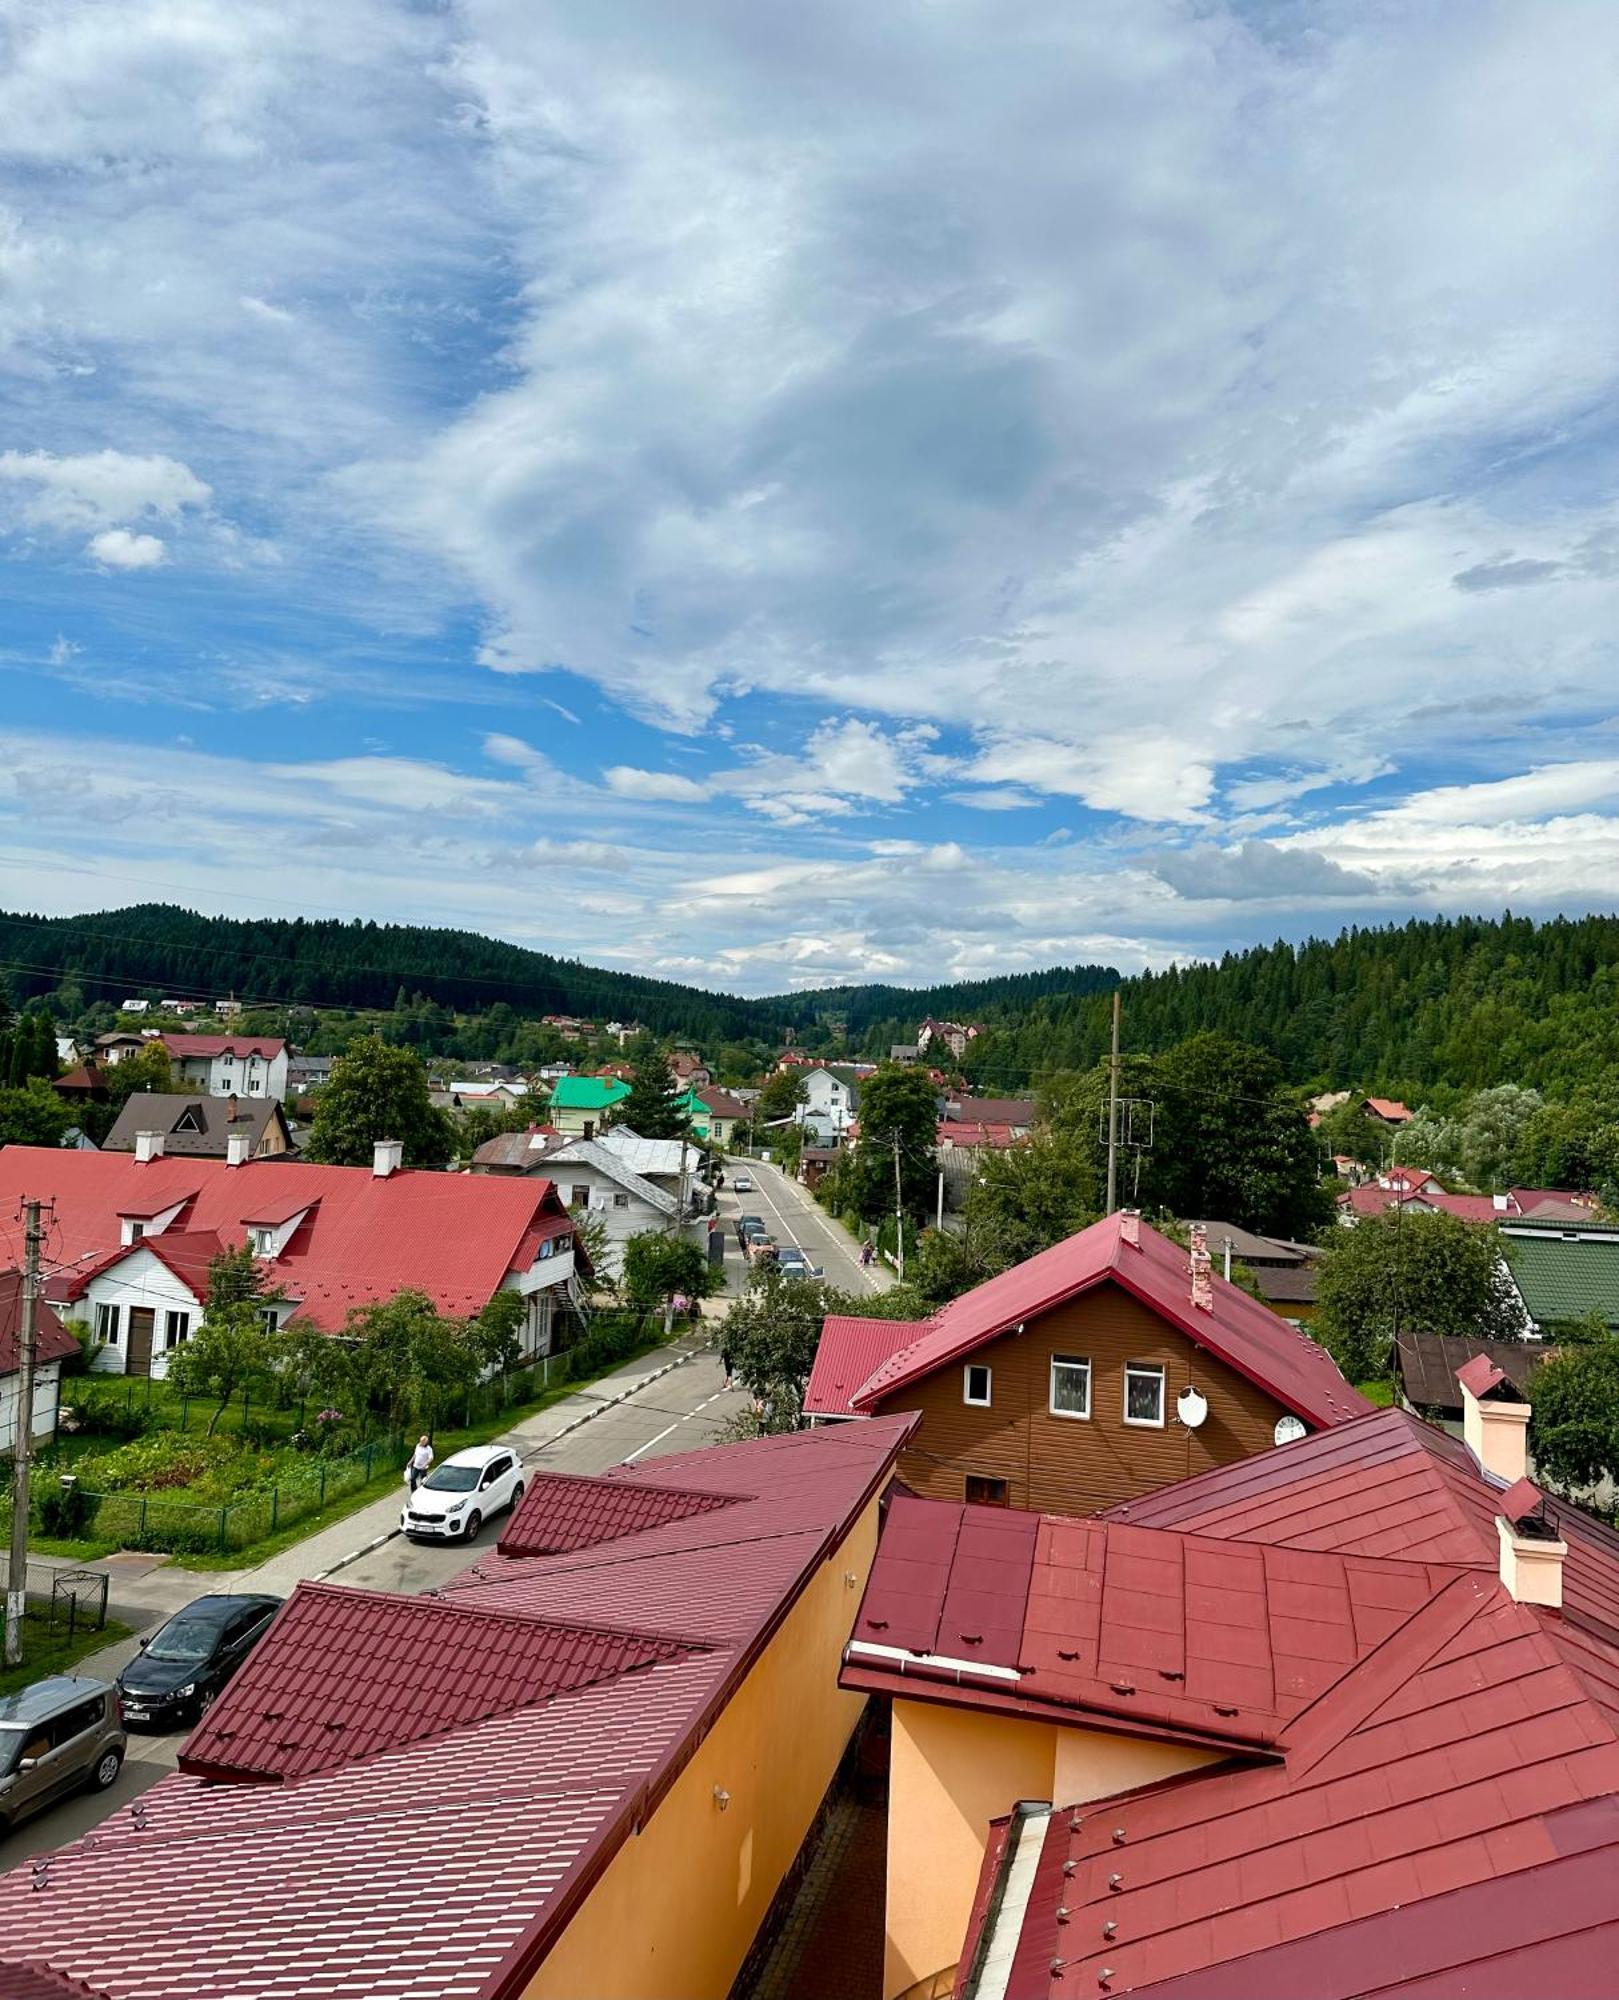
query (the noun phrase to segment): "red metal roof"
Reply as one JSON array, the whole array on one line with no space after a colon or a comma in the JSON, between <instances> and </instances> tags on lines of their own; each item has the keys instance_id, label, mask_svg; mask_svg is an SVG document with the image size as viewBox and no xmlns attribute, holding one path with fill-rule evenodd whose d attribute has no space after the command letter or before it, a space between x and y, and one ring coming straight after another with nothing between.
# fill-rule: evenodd
<instances>
[{"instance_id":1,"label":"red metal roof","mask_svg":"<svg viewBox=\"0 0 1619 2000\"><path fill-rule=\"evenodd\" d=\"M670 1521L734 1504L735 1496L697 1493L652 1485L565 1474L538 1474L532 1478L522 1502L507 1524L498 1544L500 1555L511 1557L551 1554L600 1545Z\"/></svg>"},{"instance_id":2,"label":"red metal roof","mask_svg":"<svg viewBox=\"0 0 1619 2000\"><path fill-rule=\"evenodd\" d=\"M882 1364L916 1339L920 1325L913 1321L834 1315L825 1318L813 1366L805 1389L803 1408L806 1415L850 1416L850 1398Z\"/></svg>"},{"instance_id":3,"label":"red metal roof","mask_svg":"<svg viewBox=\"0 0 1619 2000\"><path fill-rule=\"evenodd\" d=\"M485 1556L436 1599L303 1585L187 1747L184 1767L37 1869L0 1876L0 1994L13 1965L87 1982L105 2000L293 2000L516 2000L617 1849L644 1824L802 1591L880 1490L915 1419L907 1416L718 1448L620 1471L591 1485L730 1500L556 1556Z\"/></svg>"},{"instance_id":4,"label":"red metal roof","mask_svg":"<svg viewBox=\"0 0 1619 2000\"><path fill-rule=\"evenodd\" d=\"M304 1206L312 1212L278 1257L263 1263L268 1279L296 1301L298 1319L330 1331L341 1330L349 1310L410 1288L422 1291L448 1316L466 1318L480 1311L511 1271L528 1269L538 1239L534 1227L572 1228L549 1179L457 1175L409 1169L378 1177L370 1170L267 1159L236 1166L204 1159L138 1161L130 1154L10 1146L0 1149L0 1211L9 1212L23 1193L54 1199L56 1211L50 1261L76 1283L96 1259L115 1261L120 1248L120 1215L155 1215L190 1198L182 1220L187 1234L212 1233L228 1245L245 1241L249 1222L268 1210L284 1218ZM148 1234L140 1247L154 1247L161 1238Z\"/></svg>"},{"instance_id":5,"label":"red metal roof","mask_svg":"<svg viewBox=\"0 0 1619 2000\"><path fill-rule=\"evenodd\" d=\"M174 1058L211 1058L228 1053L235 1055L257 1055L268 1060L286 1052L287 1044L283 1039L264 1037L250 1037L227 1034L191 1034L166 1032L159 1037Z\"/></svg>"},{"instance_id":6,"label":"red metal roof","mask_svg":"<svg viewBox=\"0 0 1619 2000\"><path fill-rule=\"evenodd\" d=\"M1191 1303L1189 1255L1151 1226L1139 1224L1139 1247L1121 1240L1122 1217L1115 1214L952 1301L919 1328L912 1342L879 1365L849 1400L854 1411L868 1411L894 1399L905 1388L1013 1328L1102 1283L1115 1282L1168 1323L1272 1395L1280 1405L1319 1429L1338 1424L1371 1407L1343 1378L1323 1348L1234 1285L1211 1273L1212 1311Z\"/></svg>"},{"instance_id":7,"label":"red metal roof","mask_svg":"<svg viewBox=\"0 0 1619 2000\"><path fill-rule=\"evenodd\" d=\"M1483 1398L1490 1390L1509 1380L1506 1374L1486 1353L1477 1354L1455 1371L1458 1384L1476 1398Z\"/></svg>"},{"instance_id":8,"label":"red metal roof","mask_svg":"<svg viewBox=\"0 0 1619 2000\"><path fill-rule=\"evenodd\" d=\"M15 1269L0 1271L0 1376L18 1370L20 1359L19 1341L22 1325L23 1274ZM62 1360L78 1352L78 1343L73 1335L65 1330L56 1312L42 1298L36 1307L35 1324L35 1363L39 1366Z\"/></svg>"}]
</instances>

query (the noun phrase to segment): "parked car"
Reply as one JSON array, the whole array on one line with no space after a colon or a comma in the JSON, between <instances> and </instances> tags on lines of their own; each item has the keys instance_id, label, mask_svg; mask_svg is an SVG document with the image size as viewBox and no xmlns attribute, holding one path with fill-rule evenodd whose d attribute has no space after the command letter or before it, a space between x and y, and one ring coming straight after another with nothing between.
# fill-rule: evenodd
<instances>
[{"instance_id":1,"label":"parked car","mask_svg":"<svg viewBox=\"0 0 1619 2000\"><path fill-rule=\"evenodd\" d=\"M733 1191L740 1194L755 1192L755 1184L751 1177L743 1175L737 1175L732 1182Z\"/></svg>"},{"instance_id":2,"label":"parked car","mask_svg":"<svg viewBox=\"0 0 1619 2000\"><path fill-rule=\"evenodd\" d=\"M431 1471L409 1496L401 1515L401 1530L411 1539L475 1538L487 1518L503 1509L516 1507L524 1491L521 1462L513 1448L502 1446L480 1446L456 1452Z\"/></svg>"},{"instance_id":3,"label":"parked car","mask_svg":"<svg viewBox=\"0 0 1619 2000\"><path fill-rule=\"evenodd\" d=\"M788 1245L779 1247L776 1254L777 1267L783 1277L801 1280L817 1279L823 1275L821 1268L813 1265L803 1250L795 1246Z\"/></svg>"},{"instance_id":4,"label":"parked car","mask_svg":"<svg viewBox=\"0 0 1619 2000\"><path fill-rule=\"evenodd\" d=\"M742 1214L737 1217L735 1226L738 1243L745 1246L750 1232L764 1233L764 1225L762 1217L752 1214Z\"/></svg>"},{"instance_id":5,"label":"parked car","mask_svg":"<svg viewBox=\"0 0 1619 2000\"><path fill-rule=\"evenodd\" d=\"M8 1830L57 1799L87 1786L104 1791L117 1777L127 1745L115 1687L85 1676L62 1675L45 1678L16 1694L0 1698L0 1831Z\"/></svg>"},{"instance_id":6,"label":"parked car","mask_svg":"<svg viewBox=\"0 0 1619 2000\"><path fill-rule=\"evenodd\" d=\"M758 1265L773 1262L777 1255L778 1246L774 1237L765 1232L761 1231L749 1236L745 1244L745 1252L751 1264Z\"/></svg>"},{"instance_id":7,"label":"parked car","mask_svg":"<svg viewBox=\"0 0 1619 2000\"><path fill-rule=\"evenodd\" d=\"M154 1635L140 1641L141 1652L119 1674L117 1683L126 1722L168 1730L200 1719L264 1634L283 1599L274 1596L215 1594L201 1597L170 1618Z\"/></svg>"}]
</instances>

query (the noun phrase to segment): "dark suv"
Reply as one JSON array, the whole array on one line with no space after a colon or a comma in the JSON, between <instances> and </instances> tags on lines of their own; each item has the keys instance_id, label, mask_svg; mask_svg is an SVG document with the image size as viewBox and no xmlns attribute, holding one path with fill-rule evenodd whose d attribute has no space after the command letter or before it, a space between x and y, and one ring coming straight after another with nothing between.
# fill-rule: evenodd
<instances>
[{"instance_id":1,"label":"dark suv","mask_svg":"<svg viewBox=\"0 0 1619 2000\"><path fill-rule=\"evenodd\" d=\"M19 1693L0 1698L0 1833L59 1798L88 1785L103 1790L115 1781L127 1746L116 1693L110 1685L87 1677L65 1675L46 1678Z\"/></svg>"},{"instance_id":2,"label":"dark suv","mask_svg":"<svg viewBox=\"0 0 1619 2000\"><path fill-rule=\"evenodd\" d=\"M141 1653L120 1672L118 1686L127 1722L166 1729L199 1719L265 1632L282 1600L269 1595L219 1595L204 1596L170 1618L149 1640L141 1640Z\"/></svg>"}]
</instances>

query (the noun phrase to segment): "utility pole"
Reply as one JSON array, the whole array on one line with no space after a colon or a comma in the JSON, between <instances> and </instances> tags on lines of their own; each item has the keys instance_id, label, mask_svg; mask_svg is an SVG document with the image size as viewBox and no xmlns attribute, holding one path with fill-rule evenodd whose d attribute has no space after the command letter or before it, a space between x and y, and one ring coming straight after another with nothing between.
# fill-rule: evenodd
<instances>
[{"instance_id":1,"label":"utility pole","mask_svg":"<svg viewBox=\"0 0 1619 2000\"><path fill-rule=\"evenodd\" d=\"M905 1262L903 1202L901 1167L901 1134L896 1130L893 1141L896 1197L897 1249L897 1270L899 1281L904 1282Z\"/></svg>"},{"instance_id":2,"label":"utility pole","mask_svg":"<svg viewBox=\"0 0 1619 2000\"><path fill-rule=\"evenodd\" d=\"M22 1624L26 1600L29 1473L31 1451L36 1323L43 1230L41 1224L41 1202L25 1199L20 1210L25 1222L25 1253L18 1346L19 1355L11 1528L3 1660L8 1667L20 1664L22 1655Z\"/></svg>"},{"instance_id":3,"label":"utility pole","mask_svg":"<svg viewBox=\"0 0 1619 2000\"><path fill-rule=\"evenodd\" d=\"M1120 1049L1120 993L1117 985L1113 993L1109 1091L1106 1214L1111 1215L1117 1208L1117 1165Z\"/></svg>"}]
</instances>

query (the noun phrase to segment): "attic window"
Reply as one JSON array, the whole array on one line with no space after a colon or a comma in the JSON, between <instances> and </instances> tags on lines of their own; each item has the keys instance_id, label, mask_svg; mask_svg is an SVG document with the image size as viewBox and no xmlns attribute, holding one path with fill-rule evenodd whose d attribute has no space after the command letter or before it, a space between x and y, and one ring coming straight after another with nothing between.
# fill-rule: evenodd
<instances>
[{"instance_id":1,"label":"attic window","mask_svg":"<svg viewBox=\"0 0 1619 2000\"><path fill-rule=\"evenodd\" d=\"M275 1241L275 1229L267 1227L258 1227L253 1230L253 1252L255 1256L265 1258L273 1256Z\"/></svg>"},{"instance_id":2,"label":"attic window","mask_svg":"<svg viewBox=\"0 0 1619 2000\"><path fill-rule=\"evenodd\" d=\"M968 1364L964 1370L964 1382L963 1399L965 1404L976 1407L990 1407L992 1402L992 1369L986 1364Z\"/></svg>"}]
</instances>

